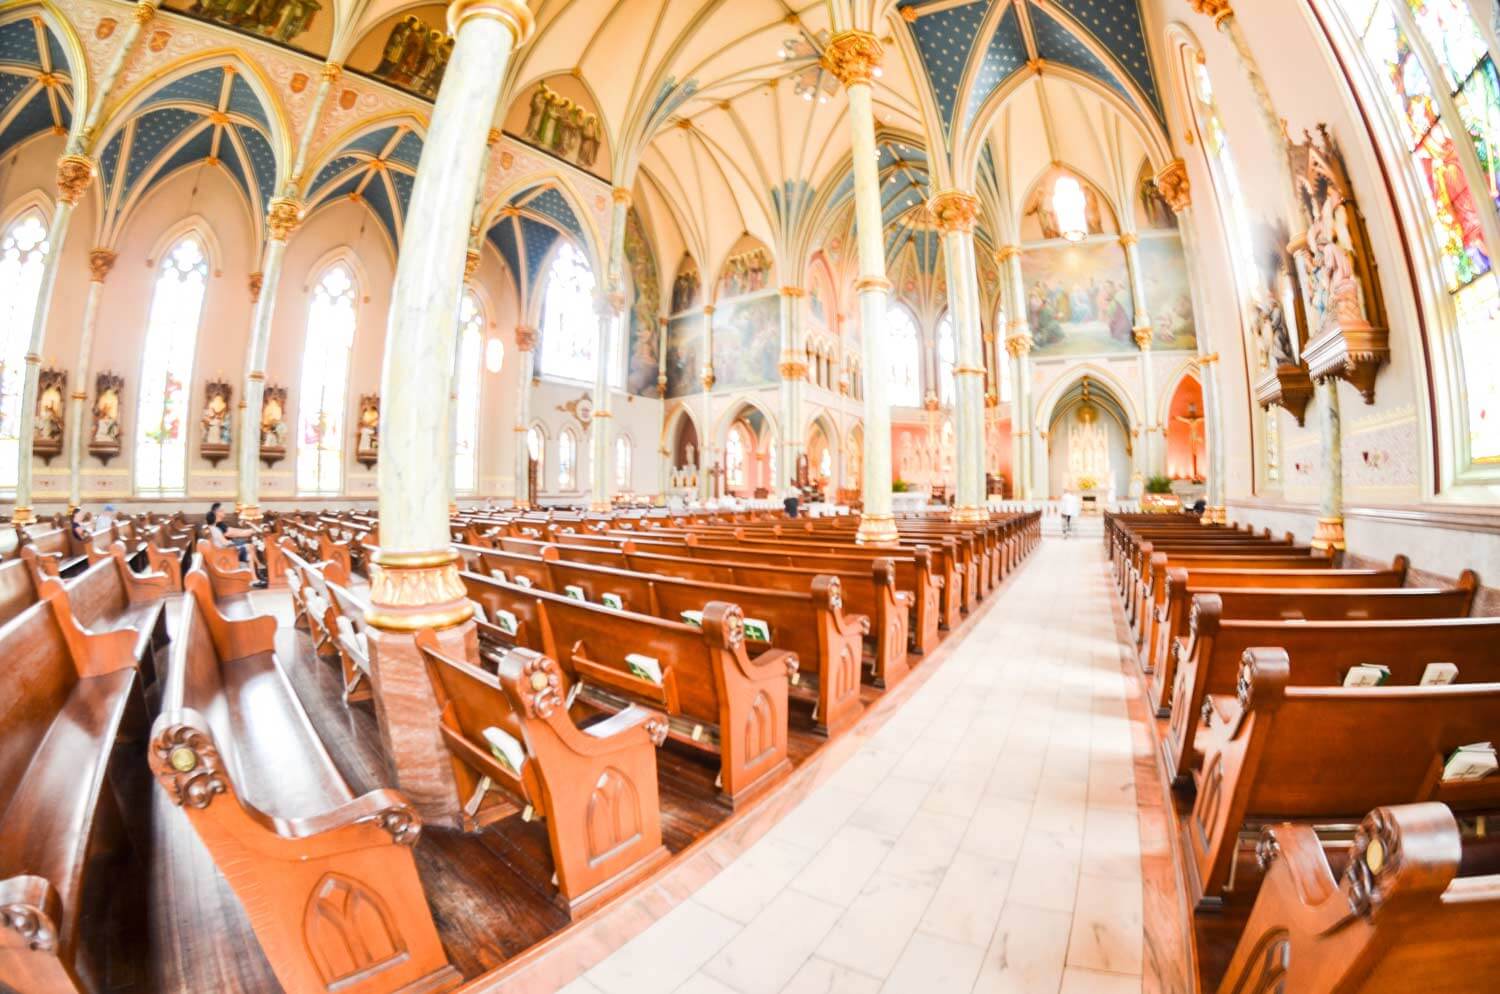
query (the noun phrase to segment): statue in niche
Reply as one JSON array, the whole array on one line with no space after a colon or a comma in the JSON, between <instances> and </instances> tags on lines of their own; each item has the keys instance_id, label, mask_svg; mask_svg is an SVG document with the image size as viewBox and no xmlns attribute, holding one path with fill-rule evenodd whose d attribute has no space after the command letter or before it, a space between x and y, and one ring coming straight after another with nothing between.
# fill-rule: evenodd
<instances>
[{"instance_id":1,"label":"statue in niche","mask_svg":"<svg viewBox=\"0 0 1500 994\"><path fill-rule=\"evenodd\" d=\"M204 409L200 421L200 455L215 466L230 453L232 437L230 402L233 388L226 382L217 381L206 384Z\"/></svg>"},{"instance_id":2,"label":"statue in niche","mask_svg":"<svg viewBox=\"0 0 1500 994\"><path fill-rule=\"evenodd\" d=\"M379 395L361 395L359 413L356 425L356 460L367 468L371 467L378 461L379 443Z\"/></svg>"},{"instance_id":3,"label":"statue in niche","mask_svg":"<svg viewBox=\"0 0 1500 994\"><path fill-rule=\"evenodd\" d=\"M285 443L287 432L285 418L286 388L278 386L267 386L263 392L260 426L260 458L269 468L285 457Z\"/></svg>"},{"instance_id":4,"label":"statue in niche","mask_svg":"<svg viewBox=\"0 0 1500 994\"><path fill-rule=\"evenodd\" d=\"M690 260L684 259L684 263L680 268L673 285L671 304L671 313L679 313L690 309L697 305L700 288L700 278L696 267L690 264Z\"/></svg>"},{"instance_id":5,"label":"statue in niche","mask_svg":"<svg viewBox=\"0 0 1500 994\"><path fill-rule=\"evenodd\" d=\"M286 43L290 42L308 29L321 6L317 0L195 0L188 13Z\"/></svg>"},{"instance_id":6,"label":"statue in niche","mask_svg":"<svg viewBox=\"0 0 1500 994\"><path fill-rule=\"evenodd\" d=\"M1107 434L1100 419L1098 409L1090 398L1089 381L1085 378L1083 386L1083 399L1068 430L1068 487L1086 490L1093 490L1106 486L1110 476L1110 460Z\"/></svg>"},{"instance_id":7,"label":"statue in niche","mask_svg":"<svg viewBox=\"0 0 1500 994\"><path fill-rule=\"evenodd\" d=\"M527 141L583 168L593 168L598 158L603 131L598 115L588 112L578 103L557 93L544 83L539 84L530 101L527 123L523 135Z\"/></svg>"},{"instance_id":8,"label":"statue in niche","mask_svg":"<svg viewBox=\"0 0 1500 994\"><path fill-rule=\"evenodd\" d=\"M772 262L769 253L763 248L756 248L732 257L726 261L719 285L718 295L719 299L756 292L765 289L769 284Z\"/></svg>"},{"instance_id":9,"label":"statue in niche","mask_svg":"<svg viewBox=\"0 0 1500 994\"><path fill-rule=\"evenodd\" d=\"M110 459L119 454L121 448L119 416L120 408L120 393L123 389L123 378L111 373L100 373L96 379L96 400L92 410L93 426L90 435L89 453L107 464Z\"/></svg>"},{"instance_id":10,"label":"statue in niche","mask_svg":"<svg viewBox=\"0 0 1500 994\"><path fill-rule=\"evenodd\" d=\"M453 51L454 39L438 28L432 27L415 15L408 15L392 27L382 51L382 57L374 72L376 76L423 96L435 98Z\"/></svg>"},{"instance_id":11,"label":"statue in niche","mask_svg":"<svg viewBox=\"0 0 1500 994\"><path fill-rule=\"evenodd\" d=\"M38 392L33 430L33 452L50 465L50 459L62 451L65 419L64 408L67 373L63 370L46 369L39 374Z\"/></svg>"}]
</instances>

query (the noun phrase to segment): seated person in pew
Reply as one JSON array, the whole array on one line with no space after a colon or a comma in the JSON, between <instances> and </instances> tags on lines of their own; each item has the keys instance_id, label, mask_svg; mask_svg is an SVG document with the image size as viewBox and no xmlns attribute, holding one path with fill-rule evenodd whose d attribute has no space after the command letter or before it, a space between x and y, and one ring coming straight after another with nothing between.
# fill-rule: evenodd
<instances>
[{"instance_id":1,"label":"seated person in pew","mask_svg":"<svg viewBox=\"0 0 1500 994\"><path fill-rule=\"evenodd\" d=\"M365 994L452 990L462 979L448 961L434 925L412 853L423 828L420 815L397 790L379 789L356 795L334 762L275 654L276 619L266 615L235 621L218 612L207 574L197 567L188 574L160 714L152 729L147 761L159 787L186 818L241 904L284 991Z\"/></svg>"},{"instance_id":2,"label":"seated person in pew","mask_svg":"<svg viewBox=\"0 0 1500 994\"><path fill-rule=\"evenodd\" d=\"M257 578L251 586L262 589L268 586L258 552L252 540L259 534L259 529L235 526L231 527L224 518L221 502L213 502L206 516L210 539L217 548L233 547L237 549L239 562L249 565Z\"/></svg>"},{"instance_id":3,"label":"seated person in pew","mask_svg":"<svg viewBox=\"0 0 1500 994\"><path fill-rule=\"evenodd\" d=\"M634 704L607 718L574 706L576 686L555 660L522 648L508 650L498 661L498 675L489 674L474 661L445 656L432 630L423 630L416 639L433 686L443 740L449 752L454 779L464 803L460 824L472 832L518 812L524 821L545 820L557 887L575 918L654 871L669 858L661 836L656 750L667 738L667 717Z\"/></svg>"},{"instance_id":4,"label":"seated person in pew","mask_svg":"<svg viewBox=\"0 0 1500 994\"><path fill-rule=\"evenodd\" d=\"M1223 994L1265 989L1260 982L1274 979L1288 994L1402 994L1439 989L1446 994L1485 994L1495 989L1500 963L1500 849L1492 840L1463 835L1452 811L1440 803L1422 803L1378 808L1363 819L1337 873L1321 840L1309 826L1288 823L1265 828L1257 848L1265 876L1219 990Z\"/></svg>"},{"instance_id":5,"label":"seated person in pew","mask_svg":"<svg viewBox=\"0 0 1500 994\"><path fill-rule=\"evenodd\" d=\"M1244 652L1234 698L1221 710L1212 707L1199 737L1204 759L1197 794L1181 830L1189 898L1200 911L1221 907L1224 894L1235 887L1233 870L1241 837L1270 822L1292 820L1316 825L1351 821L1379 806L1438 801L1460 812L1485 813L1500 811L1500 775L1474 777L1461 749L1491 742L1500 723L1500 682L1430 686L1293 686L1288 653L1280 648L1255 648ZM1493 749L1487 755L1494 770Z\"/></svg>"}]
</instances>

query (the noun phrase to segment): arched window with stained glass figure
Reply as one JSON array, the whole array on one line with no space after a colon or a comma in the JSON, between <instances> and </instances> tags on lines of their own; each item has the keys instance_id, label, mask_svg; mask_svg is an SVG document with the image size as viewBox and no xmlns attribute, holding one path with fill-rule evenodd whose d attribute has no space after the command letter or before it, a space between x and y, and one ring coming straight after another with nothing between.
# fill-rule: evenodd
<instances>
[{"instance_id":1,"label":"arched window with stained glass figure","mask_svg":"<svg viewBox=\"0 0 1500 994\"><path fill-rule=\"evenodd\" d=\"M888 391L887 402L892 406L918 407L922 406L921 381L921 342L917 325L911 311L902 304L892 304L887 310L885 324L888 369L887 374Z\"/></svg>"},{"instance_id":2,"label":"arched window with stained glass figure","mask_svg":"<svg viewBox=\"0 0 1500 994\"><path fill-rule=\"evenodd\" d=\"M25 374L25 361L49 245L46 219L39 208L31 208L22 212L0 234L0 489L14 490L18 482L21 411Z\"/></svg>"},{"instance_id":3,"label":"arched window with stained glass figure","mask_svg":"<svg viewBox=\"0 0 1500 994\"><path fill-rule=\"evenodd\" d=\"M558 445L558 467L557 486L560 491L574 491L577 487L577 466L578 444L576 437L571 429L565 429L559 434Z\"/></svg>"},{"instance_id":4,"label":"arched window with stained glass figure","mask_svg":"<svg viewBox=\"0 0 1500 994\"><path fill-rule=\"evenodd\" d=\"M460 303L459 332L455 388L457 396L456 405L454 487L456 493L472 493L476 491L478 479L478 453L480 422L481 362L485 316L482 305L474 293L466 290Z\"/></svg>"},{"instance_id":5,"label":"arched window with stained glass figure","mask_svg":"<svg viewBox=\"0 0 1500 994\"><path fill-rule=\"evenodd\" d=\"M599 322L595 301L597 286L594 274L582 252L570 242L562 241L552 258L546 277L542 311L539 373L543 376L590 382L595 379Z\"/></svg>"},{"instance_id":6,"label":"arched window with stained glass figure","mask_svg":"<svg viewBox=\"0 0 1500 994\"><path fill-rule=\"evenodd\" d=\"M175 243L160 260L153 291L142 359L134 464L135 492L142 496L185 496L187 491L187 440L191 376L210 267L202 243L197 234L189 234Z\"/></svg>"},{"instance_id":7,"label":"arched window with stained glass figure","mask_svg":"<svg viewBox=\"0 0 1500 994\"><path fill-rule=\"evenodd\" d=\"M348 263L339 260L325 269L313 287L304 345L298 419L297 488L302 495L330 495L339 493L343 485L344 432L350 357L357 320L358 283Z\"/></svg>"}]
</instances>

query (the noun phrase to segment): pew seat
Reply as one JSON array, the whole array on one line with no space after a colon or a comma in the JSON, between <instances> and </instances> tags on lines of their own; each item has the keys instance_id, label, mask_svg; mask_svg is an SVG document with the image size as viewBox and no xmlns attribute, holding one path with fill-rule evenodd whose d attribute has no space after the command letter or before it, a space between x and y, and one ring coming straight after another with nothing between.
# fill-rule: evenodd
<instances>
[{"instance_id":1,"label":"pew seat","mask_svg":"<svg viewBox=\"0 0 1500 994\"><path fill-rule=\"evenodd\" d=\"M75 618L90 631L130 631L136 635L135 654L144 684L148 689L155 684L168 640L165 609L167 596L171 591L171 579L164 574L137 574L127 563L123 544L115 543L107 557L97 560L83 572L65 584Z\"/></svg>"},{"instance_id":2,"label":"pew seat","mask_svg":"<svg viewBox=\"0 0 1500 994\"><path fill-rule=\"evenodd\" d=\"M0 793L0 869L0 985L24 994L103 993L104 952L92 938L89 920L100 913L114 857L128 851L120 808L110 783L112 759L131 741L140 742L146 720L135 666L133 634L125 632L91 634L76 625L65 593L54 582L38 601L0 628L0 654L10 675L0 682Z\"/></svg>"},{"instance_id":3,"label":"pew seat","mask_svg":"<svg viewBox=\"0 0 1500 994\"><path fill-rule=\"evenodd\" d=\"M285 991L372 994L450 990L462 980L446 959L429 912L411 852L422 830L420 817L399 792L383 788L356 796L339 772L274 654L276 623L269 615L233 621L218 610L208 574L197 568L190 572L161 712L152 730L148 761L160 787L187 819L239 899L274 972Z\"/></svg>"}]
</instances>

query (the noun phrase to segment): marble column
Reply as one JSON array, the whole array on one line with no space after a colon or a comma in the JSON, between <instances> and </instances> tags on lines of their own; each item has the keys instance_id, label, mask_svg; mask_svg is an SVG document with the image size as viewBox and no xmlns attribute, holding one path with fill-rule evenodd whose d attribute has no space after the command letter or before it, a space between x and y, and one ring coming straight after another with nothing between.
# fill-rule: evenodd
<instances>
[{"instance_id":1,"label":"marble column","mask_svg":"<svg viewBox=\"0 0 1500 994\"><path fill-rule=\"evenodd\" d=\"M1340 554L1346 548L1343 511L1343 472L1340 406L1337 377L1329 376L1319 380L1316 387L1316 396L1318 400L1321 432L1320 444L1322 475L1318 521L1310 546L1315 550Z\"/></svg>"},{"instance_id":2,"label":"marble column","mask_svg":"<svg viewBox=\"0 0 1500 994\"><path fill-rule=\"evenodd\" d=\"M699 440L699 496L706 501L712 494L714 459L717 448L713 435L711 391L716 381L713 363L713 325L714 305L706 304L703 309L703 321L704 363L701 373L701 424L702 435ZM727 490L727 474L725 478Z\"/></svg>"},{"instance_id":3,"label":"marble column","mask_svg":"<svg viewBox=\"0 0 1500 994\"><path fill-rule=\"evenodd\" d=\"M446 10L454 49L434 106L423 158L415 180L395 276L382 369L381 454L378 470L380 539L369 568L372 682L383 744L396 772L396 783L431 824L456 825L461 808L446 749L438 730L438 712L424 662L411 636L432 628L445 652L468 659L477 651L471 606L459 575L459 558L451 547L446 493L453 453L443 449L448 435L448 404L463 278L474 201L482 176L487 130L502 91L509 56L533 29L533 17L522 0L457 0Z\"/></svg>"},{"instance_id":4,"label":"marble column","mask_svg":"<svg viewBox=\"0 0 1500 994\"><path fill-rule=\"evenodd\" d=\"M519 365L516 395L517 411L514 431L516 442L514 458L514 499L517 507L525 508L530 506L528 487L530 454L528 444L528 436L530 424L530 404L537 337L536 329L525 326L517 326L515 330L515 344Z\"/></svg>"},{"instance_id":5,"label":"marble column","mask_svg":"<svg viewBox=\"0 0 1500 994\"><path fill-rule=\"evenodd\" d=\"M780 291L781 353L780 365L781 443L777 478L772 485L784 495L790 495L795 479L797 463L804 449L804 441L801 433L803 390L808 377L808 369L802 343L801 310L806 291L799 287L783 286Z\"/></svg>"},{"instance_id":6,"label":"marble column","mask_svg":"<svg viewBox=\"0 0 1500 994\"><path fill-rule=\"evenodd\" d=\"M1029 354L1035 344L1028 325L1020 245L1006 245L997 251L997 262L1008 275L1006 282L1010 297L1008 310L1011 315L1004 344L1012 360L1013 387L1012 391L1013 433L1015 444L1013 459L1017 481L1014 489L1016 498L1028 501L1035 498L1032 410L1030 391Z\"/></svg>"},{"instance_id":7,"label":"marble column","mask_svg":"<svg viewBox=\"0 0 1500 994\"><path fill-rule=\"evenodd\" d=\"M599 302L599 327L593 419L590 431L591 457L591 510L601 513L611 509L615 482L613 478L611 368L626 348L625 339L627 310L624 289L624 242L631 197L629 189L617 187L612 191L613 206L606 282L607 290Z\"/></svg>"},{"instance_id":8,"label":"marble column","mask_svg":"<svg viewBox=\"0 0 1500 994\"><path fill-rule=\"evenodd\" d=\"M974 258L973 234L979 211L979 202L973 195L959 191L943 191L932 198L928 206L941 234L945 255L949 307L955 339L956 360L953 371L955 388L956 487L953 520L972 523L988 517L984 504L984 367L982 357L977 267Z\"/></svg>"},{"instance_id":9,"label":"marble column","mask_svg":"<svg viewBox=\"0 0 1500 994\"><path fill-rule=\"evenodd\" d=\"M884 334L890 284L887 280L871 83L883 56L882 45L872 33L855 30L836 34L824 49L823 66L845 86L849 102L859 275L854 286L859 300L865 391L862 517L856 540L870 545L897 541L898 533L892 512L892 476L891 431Z\"/></svg>"},{"instance_id":10,"label":"marble column","mask_svg":"<svg viewBox=\"0 0 1500 994\"><path fill-rule=\"evenodd\" d=\"M287 241L302 220L302 203L291 198L275 198L270 203L267 216L267 239L262 260L260 285L254 309L250 337L247 347L246 374L240 409L241 413L237 448L239 461L237 510L244 520L259 520L260 420L265 384L265 372L277 295Z\"/></svg>"},{"instance_id":11,"label":"marble column","mask_svg":"<svg viewBox=\"0 0 1500 994\"><path fill-rule=\"evenodd\" d=\"M67 423L67 435L69 478L69 510L80 507L82 503L82 460L86 433L84 424L87 396L87 380L91 364L92 345L97 327L99 307L105 281L116 261L116 252L103 248L94 248L90 254L91 281L86 301L78 354L72 375L73 389L70 396Z\"/></svg>"},{"instance_id":12,"label":"marble column","mask_svg":"<svg viewBox=\"0 0 1500 994\"><path fill-rule=\"evenodd\" d=\"M1134 231L1128 230L1121 234L1119 241L1124 251L1131 288L1135 319L1132 331L1139 353L1143 401L1143 439L1144 473L1148 476L1163 473L1164 464L1165 430L1158 416L1152 349L1153 342L1149 305L1146 297L1138 247L1139 237Z\"/></svg>"}]
</instances>

